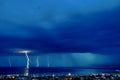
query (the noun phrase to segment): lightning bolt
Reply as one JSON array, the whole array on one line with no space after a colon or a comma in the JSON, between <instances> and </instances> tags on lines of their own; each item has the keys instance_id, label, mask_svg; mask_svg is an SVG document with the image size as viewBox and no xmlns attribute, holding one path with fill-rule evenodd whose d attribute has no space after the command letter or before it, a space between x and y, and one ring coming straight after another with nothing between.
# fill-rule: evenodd
<instances>
[{"instance_id":1,"label":"lightning bolt","mask_svg":"<svg viewBox=\"0 0 120 80\"><path fill-rule=\"evenodd\" d=\"M29 57L26 51L25 53L27 61L25 73L26 76L30 75L29 74L29 60L30 62Z\"/></svg>"},{"instance_id":2,"label":"lightning bolt","mask_svg":"<svg viewBox=\"0 0 120 80\"><path fill-rule=\"evenodd\" d=\"M25 56L26 54L27 63L26 68L29 69L29 64L30 60L28 55L26 51Z\"/></svg>"},{"instance_id":3,"label":"lightning bolt","mask_svg":"<svg viewBox=\"0 0 120 80\"><path fill-rule=\"evenodd\" d=\"M38 55L36 59L37 67L39 67L39 59Z\"/></svg>"},{"instance_id":4,"label":"lightning bolt","mask_svg":"<svg viewBox=\"0 0 120 80\"><path fill-rule=\"evenodd\" d=\"M9 65L11 68L11 60L9 55Z\"/></svg>"},{"instance_id":5,"label":"lightning bolt","mask_svg":"<svg viewBox=\"0 0 120 80\"><path fill-rule=\"evenodd\" d=\"M24 74L26 76L30 75L29 74L29 66L30 60L28 54L30 51L26 50L22 50L18 52L20 53L24 53L26 57L26 68Z\"/></svg>"},{"instance_id":6,"label":"lightning bolt","mask_svg":"<svg viewBox=\"0 0 120 80\"><path fill-rule=\"evenodd\" d=\"M49 56L47 56L47 58L48 68L50 65L49 60Z\"/></svg>"}]
</instances>

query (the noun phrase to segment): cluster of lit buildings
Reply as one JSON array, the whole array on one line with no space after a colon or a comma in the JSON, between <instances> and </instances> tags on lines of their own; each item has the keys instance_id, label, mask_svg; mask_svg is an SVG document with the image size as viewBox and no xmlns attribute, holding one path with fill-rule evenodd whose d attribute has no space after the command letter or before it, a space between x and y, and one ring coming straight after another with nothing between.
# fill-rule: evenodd
<instances>
[{"instance_id":1,"label":"cluster of lit buildings","mask_svg":"<svg viewBox=\"0 0 120 80\"><path fill-rule=\"evenodd\" d=\"M82 75L73 75L70 73L66 74L68 75L54 75L56 74L50 75L36 75L34 74L27 76L24 74L19 75L21 74L4 75L0 75L0 80L120 80L120 73L106 73L96 74Z\"/></svg>"}]
</instances>

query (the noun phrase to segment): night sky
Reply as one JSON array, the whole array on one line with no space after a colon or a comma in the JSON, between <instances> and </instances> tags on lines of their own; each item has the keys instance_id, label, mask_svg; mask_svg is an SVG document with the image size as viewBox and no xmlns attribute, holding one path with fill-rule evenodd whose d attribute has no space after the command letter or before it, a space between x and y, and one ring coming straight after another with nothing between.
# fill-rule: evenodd
<instances>
[{"instance_id":1,"label":"night sky","mask_svg":"<svg viewBox=\"0 0 120 80\"><path fill-rule=\"evenodd\" d=\"M119 62L120 52L120 0L0 0L0 67L9 66L25 66L26 64L26 59L24 54L19 53L19 50L29 50L31 51L29 55L30 59L30 66L45 67L43 66L58 67L67 67L65 66L72 67L81 66L85 67L89 67L110 65L119 65L120 67L120 60Z\"/></svg>"}]
</instances>

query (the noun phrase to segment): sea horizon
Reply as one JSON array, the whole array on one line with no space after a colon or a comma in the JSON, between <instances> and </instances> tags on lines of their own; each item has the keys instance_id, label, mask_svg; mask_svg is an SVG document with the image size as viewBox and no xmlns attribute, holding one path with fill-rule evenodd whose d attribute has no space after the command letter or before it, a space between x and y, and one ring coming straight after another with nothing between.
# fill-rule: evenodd
<instances>
[{"instance_id":1,"label":"sea horizon","mask_svg":"<svg viewBox=\"0 0 120 80\"><path fill-rule=\"evenodd\" d=\"M86 67L82 68L84 67L30 67L29 70L29 74L33 74L48 75L56 74L59 75L65 75L69 73L73 74L74 75L85 75L89 74L102 73L114 73L119 71L120 69L120 68L94 68L88 67L90 68ZM1 75L14 74L24 74L24 73L26 69L26 67L0 67L0 73Z\"/></svg>"}]
</instances>

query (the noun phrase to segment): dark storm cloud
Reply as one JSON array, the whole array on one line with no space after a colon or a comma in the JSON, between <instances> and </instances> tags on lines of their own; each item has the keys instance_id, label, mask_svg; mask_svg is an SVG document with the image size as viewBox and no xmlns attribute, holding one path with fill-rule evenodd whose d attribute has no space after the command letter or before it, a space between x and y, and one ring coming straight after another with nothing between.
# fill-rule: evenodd
<instances>
[{"instance_id":1,"label":"dark storm cloud","mask_svg":"<svg viewBox=\"0 0 120 80\"><path fill-rule=\"evenodd\" d=\"M113 53L119 53L120 51L120 25L119 20L120 22L120 17L119 12L120 14L120 9L118 9L116 10L107 12L92 14L94 15L88 15L84 17L78 17L81 15L78 15L77 19L73 16L71 20L60 24L60 25L53 29L48 30L45 29L32 26L28 28L28 27L25 26L23 27L22 26L20 32L18 31L20 33L19 36L11 36L10 35L6 36L1 34L0 37L0 45L1 54L6 52L7 50L16 48L31 49L39 51L41 53L81 53L91 52L92 53L108 53L106 54ZM21 36L24 35L24 32L30 33L30 35L26 37L18 37L21 35ZM23 29L23 33L21 30ZM17 29L15 26L16 30L18 30ZM18 32L15 33L18 35L17 33Z\"/></svg>"},{"instance_id":2,"label":"dark storm cloud","mask_svg":"<svg viewBox=\"0 0 120 80\"><path fill-rule=\"evenodd\" d=\"M87 1L85 2L81 0L81 1L76 0L75 2L73 1L65 1L63 0L58 2L54 1L51 2L51 1L47 3L43 1L30 1L24 0L18 1L12 0L14 1L7 2L1 1L0 10L1 10L0 17L0 48L1 54L8 54L9 50L13 50L17 48L30 49L35 50L40 52L38 53L75 53L73 52L80 53L84 53L88 52L95 53L119 53L120 51L120 21L120 10L118 7L120 3L120 1L118 0L106 0L104 3L104 0L99 1L94 3L95 0L90 1L92 2ZM41 4L43 3L47 4L45 5ZM83 3L80 6L79 3ZM87 6L89 5L90 7Z\"/></svg>"},{"instance_id":3,"label":"dark storm cloud","mask_svg":"<svg viewBox=\"0 0 120 80\"><path fill-rule=\"evenodd\" d=\"M77 52L85 52L102 53L108 53L106 54L113 53L119 53L120 51L120 37L119 39L120 35L120 25L119 21L120 19L120 15L119 17L120 10L116 11L115 11L112 13L106 12L108 13L99 14L96 16L93 15L92 17L88 16L86 17L88 17L85 21L85 25L83 20L83 23L77 22L79 23L74 22L76 23L71 23L71 22L66 25L66 24L61 26L63 26L62 28L60 27L62 29L58 29L59 37L60 37L58 41L59 41L64 45L64 49L65 47L67 52L67 50L72 52L76 51ZM89 21L92 23L86 22L86 20L91 20L93 21Z\"/></svg>"}]
</instances>

